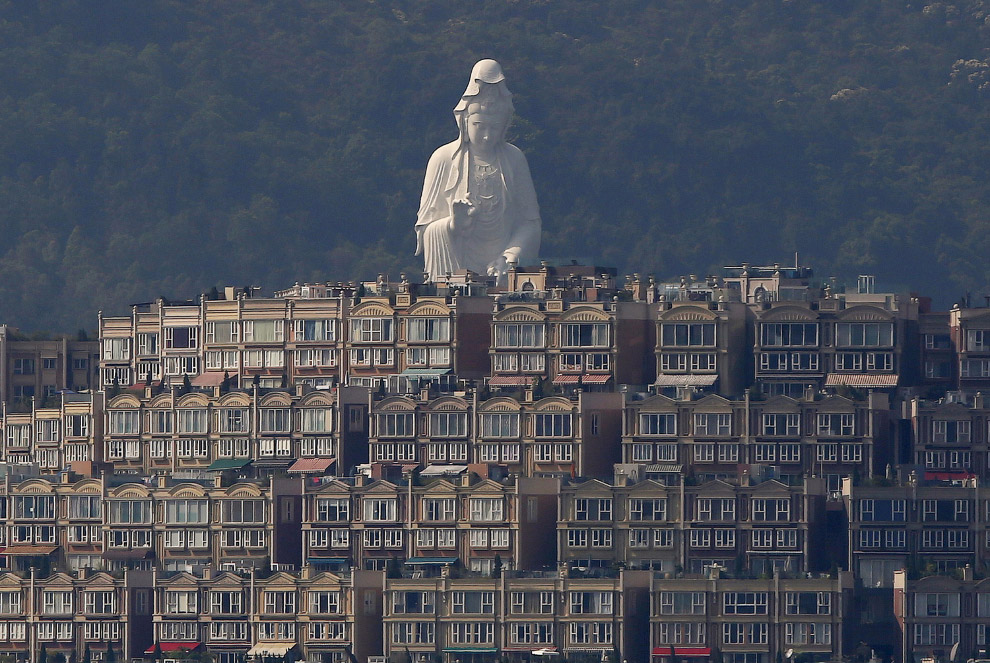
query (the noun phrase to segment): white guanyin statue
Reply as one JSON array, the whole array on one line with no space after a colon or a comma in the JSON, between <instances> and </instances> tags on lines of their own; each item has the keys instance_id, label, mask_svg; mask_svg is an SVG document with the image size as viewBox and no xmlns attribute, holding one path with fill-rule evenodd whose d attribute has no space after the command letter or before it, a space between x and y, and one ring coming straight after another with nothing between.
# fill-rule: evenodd
<instances>
[{"instance_id":1,"label":"white guanyin statue","mask_svg":"<svg viewBox=\"0 0 990 663\"><path fill-rule=\"evenodd\" d=\"M485 59L474 65L467 88L453 112L460 132L458 139L437 149L429 160L421 203L416 224L417 240L416 255L424 254L425 271L433 282L462 268L495 277L502 283L509 264L530 264L537 258L541 239L541 221L535 192L526 158L518 148L505 142L505 135L514 107L500 66L495 60Z\"/></svg>"}]
</instances>

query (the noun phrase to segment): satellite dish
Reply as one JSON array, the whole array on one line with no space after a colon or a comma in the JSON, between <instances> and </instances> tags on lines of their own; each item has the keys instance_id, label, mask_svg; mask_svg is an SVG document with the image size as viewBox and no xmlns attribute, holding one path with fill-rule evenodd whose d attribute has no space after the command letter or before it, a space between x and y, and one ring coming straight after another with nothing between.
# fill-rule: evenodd
<instances>
[{"instance_id":1,"label":"satellite dish","mask_svg":"<svg viewBox=\"0 0 990 663\"><path fill-rule=\"evenodd\" d=\"M793 648L790 648L786 650L785 654L784 654L787 659L791 659L793 657L794 653L794 652Z\"/></svg>"},{"instance_id":2,"label":"satellite dish","mask_svg":"<svg viewBox=\"0 0 990 663\"><path fill-rule=\"evenodd\" d=\"M956 641L950 650L949 659L950 662L955 662L956 660L960 644L960 643Z\"/></svg>"}]
</instances>

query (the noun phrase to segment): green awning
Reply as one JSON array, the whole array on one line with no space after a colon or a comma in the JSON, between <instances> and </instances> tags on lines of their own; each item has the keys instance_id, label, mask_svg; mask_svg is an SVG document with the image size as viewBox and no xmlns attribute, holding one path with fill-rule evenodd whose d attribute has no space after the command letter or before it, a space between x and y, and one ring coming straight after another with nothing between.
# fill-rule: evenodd
<instances>
[{"instance_id":1,"label":"green awning","mask_svg":"<svg viewBox=\"0 0 990 663\"><path fill-rule=\"evenodd\" d=\"M219 459L214 461L207 467L207 471L217 471L241 469L252 463L252 459Z\"/></svg>"},{"instance_id":2,"label":"green awning","mask_svg":"<svg viewBox=\"0 0 990 663\"><path fill-rule=\"evenodd\" d=\"M405 376L434 376L447 375L453 372L451 368L440 369L432 368L408 368L403 370L400 375Z\"/></svg>"},{"instance_id":3,"label":"green awning","mask_svg":"<svg viewBox=\"0 0 990 663\"><path fill-rule=\"evenodd\" d=\"M456 563L458 559L457 557L413 557L406 560L405 564L410 565L452 565Z\"/></svg>"}]
</instances>

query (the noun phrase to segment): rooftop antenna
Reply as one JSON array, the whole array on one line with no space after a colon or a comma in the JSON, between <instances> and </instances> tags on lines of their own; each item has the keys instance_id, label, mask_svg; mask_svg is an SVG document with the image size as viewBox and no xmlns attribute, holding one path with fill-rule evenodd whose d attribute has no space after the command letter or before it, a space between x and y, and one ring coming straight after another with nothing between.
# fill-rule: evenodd
<instances>
[{"instance_id":1,"label":"rooftop antenna","mask_svg":"<svg viewBox=\"0 0 990 663\"><path fill-rule=\"evenodd\" d=\"M799 252L795 250L794 258L795 256L795 268L796 270L799 266Z\"/></svg>"}]
</instances>

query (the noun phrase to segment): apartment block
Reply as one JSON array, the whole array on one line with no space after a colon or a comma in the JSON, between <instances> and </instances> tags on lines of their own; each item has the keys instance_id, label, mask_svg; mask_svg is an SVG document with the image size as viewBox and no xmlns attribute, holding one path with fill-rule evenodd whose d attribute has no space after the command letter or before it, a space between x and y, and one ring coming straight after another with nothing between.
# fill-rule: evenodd
<instances>
[{"instance_id":1,"label":"apartment block","mask_svg":"<svg viewBox=\"0 0 990 663\"><path fill-rule=\"evenodd\" d=\"M59 391L98 388L99 343L95 341L70 340L65 337L55 340L31 340L6 324L0 326L0 401L7 403L17 401L28 405L32 400L41 405L45 399L54 397Z\"/></svg>"}]
</instances>

